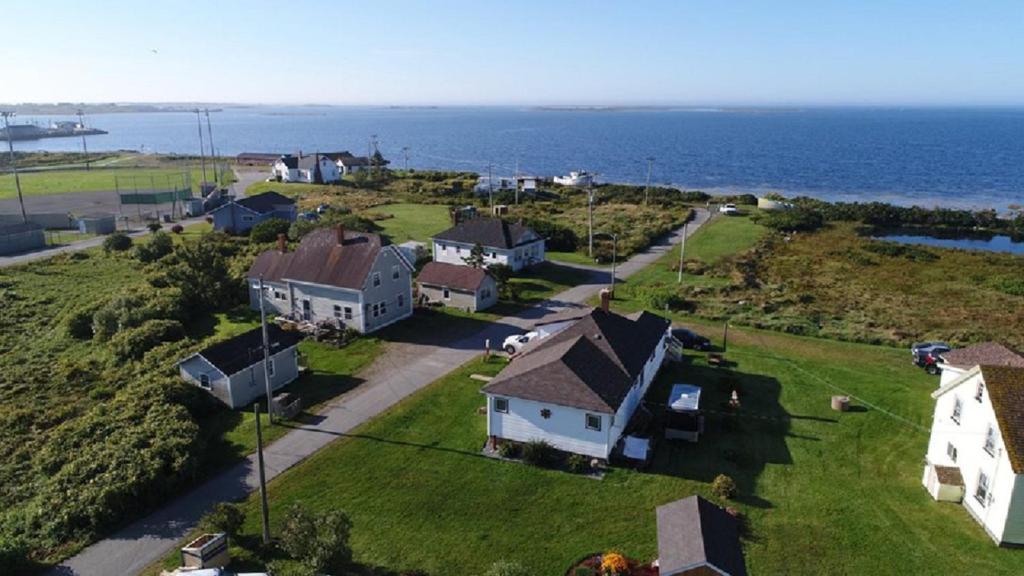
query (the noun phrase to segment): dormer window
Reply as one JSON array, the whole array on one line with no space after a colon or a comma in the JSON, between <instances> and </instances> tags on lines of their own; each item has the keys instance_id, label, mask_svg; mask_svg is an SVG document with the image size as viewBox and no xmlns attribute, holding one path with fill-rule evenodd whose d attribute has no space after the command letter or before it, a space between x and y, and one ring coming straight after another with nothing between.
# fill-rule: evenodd
<instances>
[{"instance_id":1,"label":"dormer window","mask_svg":"<svg viewBox=\"0 0 1024 576\"><path fill-rule=\"evenodd\" d=\"M983 380L979 380L975 396L975 400L981 402L983 398L984 391L985 385Z\"/></svg>"}]
</instances>

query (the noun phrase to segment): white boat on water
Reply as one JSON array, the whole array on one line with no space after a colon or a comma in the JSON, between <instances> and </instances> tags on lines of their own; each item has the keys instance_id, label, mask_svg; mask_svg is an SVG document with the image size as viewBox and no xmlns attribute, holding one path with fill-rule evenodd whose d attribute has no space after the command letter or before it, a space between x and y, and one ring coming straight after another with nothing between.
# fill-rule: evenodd
<instances>
[{"instance_id":1,"label":"white boat on water","mask_svg":"<svg viewBox=\"0 0 1024 576\"><path fill-rule=\"evenodd\" d=\"M553 179L555 183L567 186L580 187L585 187L590 185L593 183L593 179L592 175L585 171L582 170L578 171L571 171L568 176L557 176Z\"/></svg>"}]
</instances>

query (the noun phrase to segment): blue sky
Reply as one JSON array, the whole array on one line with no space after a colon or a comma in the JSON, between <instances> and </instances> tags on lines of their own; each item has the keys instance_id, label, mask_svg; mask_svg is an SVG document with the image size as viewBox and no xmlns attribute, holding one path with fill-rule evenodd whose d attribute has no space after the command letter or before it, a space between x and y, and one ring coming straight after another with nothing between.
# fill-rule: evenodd
<instances>
[{"instance_id":1,"label":"blue sky","mask_svg":"<svg viewBox=\"0 0 1024 576\"><path fill-rule=\"evenodd\" d=\"M176 101L355 104L486 104L889 105L1024 105L1024 1L732 1L636 0L631 2L569 1L267 1L142 2L12 1L5 7L0 102L59 101Z\"/></svg>"}]
</instances>

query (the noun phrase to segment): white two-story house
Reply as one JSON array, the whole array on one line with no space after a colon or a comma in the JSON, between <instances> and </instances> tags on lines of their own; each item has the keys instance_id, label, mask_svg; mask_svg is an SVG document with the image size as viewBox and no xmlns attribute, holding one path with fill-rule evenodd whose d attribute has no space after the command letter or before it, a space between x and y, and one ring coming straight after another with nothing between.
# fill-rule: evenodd
<instances>
[{"instance_id":1,"label":"white two-story house","mask_svg":"<svg viewBox=\"0 0 1024 576\"><path fill-rule=\"evenodd\" d=\"M458 265L467 265L466 259L470 257L472 249L478 244L483 247L484 265L499 264L507 265L515 271L543 262L545 258L545 240L528 227L496 218L479 217L466 220L451 228L433 237L433 261Z\"/></svg>"},{"instance_id":2,"label":"white two-story house","mask_svg":"<svg viewBox=\"0 0 1024 576\"><path fill-rule=\"evenodd\" d=\"M670 323L664 318L645 312L623 316L608 310L606 292L602 304L557 333L530 344L511 361L510 365L482 389L487 398L487 418L488 440L492 447L503 441L526 442L541 440L560 450L602 459L608 458L661 367L665 354Z\"/></svg>"},{"instance_id":3,"label":"white two-story house","mask_svg":"<svg viewBox=\"0 0 1024 576\"><path fill-rule=\"evenodd\" d=\"M282 182L294 182L318 184L340 182L341 176L338 165L327 155L317 153L312 155L283 155L274 164L272 170L273 175Z\"/></svg>"},{"instance_id":4,"label":"white two-story house","mask_svg":"<svg viewBox=\"0 0 1024 576\"><path fill-rule=\"evenodd\" d=\"M932 394L936 401L935 410L922 482L936 500L961 502L998 545L1024 545L1024 367L981 365L971 368Z\"/></svg>"},{"instance_id":5,"label":"white two-story house","mask_svg":"<svg viewBox=\"0 0 1024 576\"><path fill-rule=\"evenodd\" d=\"M290 252L282 238L277 248L260 254L247 274L251 308L260 308L259 282L262 277L264 288L264 306L270 311L296 320L315 324L328 323L352 328L362 333L369 333L406 318L412 314L412 266L393 245L384 245L379 235L346 231L340 226L315 230L304 236L295 252Z\"/></svg>"}]
</instances>

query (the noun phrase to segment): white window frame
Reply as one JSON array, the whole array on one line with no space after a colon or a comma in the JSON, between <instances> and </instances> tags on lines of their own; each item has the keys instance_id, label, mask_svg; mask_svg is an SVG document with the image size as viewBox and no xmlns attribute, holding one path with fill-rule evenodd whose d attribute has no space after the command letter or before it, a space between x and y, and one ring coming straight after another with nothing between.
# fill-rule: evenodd
<instances>
[{"instance_id":1,"label":"white window frame","mask_svg":"<svg viewBox=\"0 0 1024 576\"><path fill-rule=\"evenodd\" d=\"M206 390L212 390L212 384L209 375L205 373L199 375L199 386Z\"/></svg>"},{"instance_id":2,"label":"white window frame","mask_svg":"<svg viewBox=\"0 0 1024 576\"><path fill-rule=\"evenodd\" d=\"M347 306L343 308L343 313L345 321L346 320L351 320L353 317L353 311L351 307Z\"/></svg>"},{"instance_id":3,"label":"white window frame","mask_svg":"<svg viewBox=\"0 0 1024 576\"><path fill-rule=\"evenodd\" d=\"M509 401L507 398L499 397L493 397L493 408L494 412L506 414L509 412Z\"/></svg>"},{"instance_id":4,"label":"white window frame","mask_svg":"<svg viewBox=\"0 0 1024 576\"><path fill-rule=\"evenodd\" d=\"M952 442L947 442L947 455L953 463L957 462L958 455L958 451L956 447Z\"/></svg>"},{"instance_id":5,"label":"white window frame","mask_svg":"<svg viewBox=\"0 0 1024 576\"><path fill-rule=\"evenodd\" d=\"M381 285L381 281L380 274L379 272L374 272L372 276L372 283L373 287L378 287Z\"/></svg>"},{"instance_id":6,"label":"white window frame","mask_svg":"<svg viewBox=\"0 0 1024 576\"><path fill-rule=\"evenodd\" d=\"M996 446L995 448L996 440L995 427L989 423L986 433L983 447L984 451L991 456L995 456Z\"/></svg>"},{"instance_id":7,"label":"white window frame","mask_svg":"<svg viewBox=\"0 0 1024 576\"><path fill-rule=\"evenodd\" d=\"M340 319L342 318L342 308L340 305L336 304L334 305L333 306L333 314L335 318Z\"/></svg>"},{"instance_id":8,"label":"white window frame","mask_svg":"<svg viewBox=\"0 0 1024 576\"><path fill-rule=\"evenodd\" d=\"M963 403L959 396L954 396L954 401L953 410L951 416L951 420L959 426L961 422Z\"/></svg>"},{"instance_id":9,"label":"white window frame","mask_svg":"<svg viewBox=\"0 0 1024 576\"><path fill-rule=\"evenodd\" d=\"M585 413L585 425L586 429L596 431L602 431L602 419L600 415L589 413ZM592 425L592 419L596 419L596 425Z\"/></svg>"},{"instance_id":10,"label":"white window frame","mask_svg":"<svg viewBox=\"0 0 1024 576\"><path fill-rule=\"evenodd\" d=\"M987 506L988 501L991 497L990 486L989 487L990 480L987 474L983 471L979 470L977 483L974 496L977 501L983 506Z\"/></svg>"}]
</instances>

